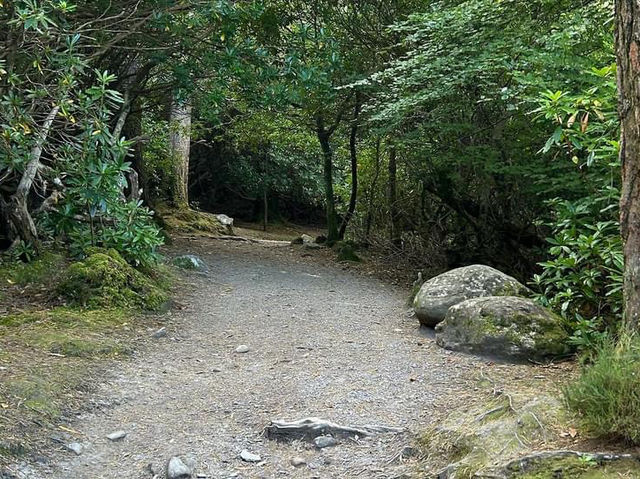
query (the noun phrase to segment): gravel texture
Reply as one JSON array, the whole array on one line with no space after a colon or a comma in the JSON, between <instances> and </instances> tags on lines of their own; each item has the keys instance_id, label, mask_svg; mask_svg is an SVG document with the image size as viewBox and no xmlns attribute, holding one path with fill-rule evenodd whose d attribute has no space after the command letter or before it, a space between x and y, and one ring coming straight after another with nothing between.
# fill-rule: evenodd
<instances>
[{"instance_id":1,"label":"gravel texture","mask_svg":"<svg viewBox=\"0 0 640 479\"><path fill-rule=\"evenodd\" d=\"M369 277L343 270L346 266L312 257L302 249L200 239L176 241L167 254L199 254L209 266L209 273L185 272L180 275L179 309L174 310L166 335L155 338L134 359L120 364L95 392L96 400L110 405L82 413L72 425L84 447L81 456L60 449L48 464L30 472L30 478L73 479L132 479L166 477L166 465L173 456L195 457L195 476L206 478L390 478L413 477L420 458L404 458L402 453L431 422L451 409L485 361L439 349L406 309L406 292ZM278 443L263 438L262 431L271 419L295 420L313 416L356 427L372 424L405 428L407 432L350 439L339 438L336 446L318 450L311 442ZM239 454L245 450L260 456L261 462L245 463ZM117 429L127 431L127 436L116 443L105 437ZM247 345L247 353L235 353L239 345Z\"/></svg>"}]
</instances>

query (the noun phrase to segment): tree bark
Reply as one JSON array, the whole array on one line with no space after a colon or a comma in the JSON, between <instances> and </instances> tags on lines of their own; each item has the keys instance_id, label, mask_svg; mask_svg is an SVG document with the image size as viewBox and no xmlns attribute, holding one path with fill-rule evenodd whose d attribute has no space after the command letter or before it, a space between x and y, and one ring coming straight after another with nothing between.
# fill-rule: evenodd
<instances>
[{"instance_id":1,"label":"tree bark","mask_svg":"<svg viewBox=\"0 0 640 479\"><path fill-rule=\"evenodd\" d=\"M171 104L170 117L170 152L174 165L174 173L172 193L173 196L172 201L177 208L189 208L188 187L190 144L191 137L190 133L191 127L191 122L192 106L189 100L180 99L175 94Z\"/></svg>"},{"instance_id":2,"label":"tree bark","mask_svg":"<svg viewBox=\"0 0 640 479\"><path fill-rule=\"evenodd\" d=\"M620 158L622 169L621 215L621 230L624 247L625 268L624 273L624 318L626 327L631 331L640 331L640 145L640 5L637 0L616 0L616 20L617 26L616 35L618 74L619 113L621 124Z\"/></svg>"},{"instance_id":3,"label":"tree bark","mask_svg":"<svg viewBox=\"0 0 640 479\"><path fill-rule=\"evenodd\" d=\"M330 142L331 133L325 128L322 116L316 117L316 131L318 139L320 143L323 154L323 166L325 190L327 230L327 244L332 245L339 239L338 223L335 208L335 202L333 186L333 153Z\"/></svg>"},{"instance_id":4,"label":"tree bark","mask_svg":"<svg viewBox=\"0 0 640 479\"><path fill-rule=\"evenodd\" d=\"M369 189L367 214L365 232L365 236L368 242L369 238L372 224L373 216L373 204L377 183L380 173L380 155L381 139L379 136L376 140L375 161L375 170L373 178Z\"/></svg>"},{"instance_id":5,"label":"tree bark","mask_svg":"<svg viewBox=\"0 0 640 479\"><path fill-rule=\"evenodd\" d=\"M44 145L54 120L60 108L56 105L49 113L43 124L36 141L30 152L29 161L19 183L15 193L11 196L11 202L9 208L9 215L15 236L26 242L31 243L37 251L39 245L37 229L28 208L28 198L31 188L41 166L40 159Z\"/></svg>"},{"instance_id":6,"label":"tree bark","mask_svg":"<svg viewBox=\"0 0 640 479\"><path fill-rule=\"evenodd\" d=\"M360 109L361 108L359 95L357 93L356 95L354 111L354 116L351 127L350 134L350 149L351 171L351 189L349 205L340 227L339 234L339 238L340 240L344 239L347 227L349 222L354 215L357 204L358 178L357 146L358 124Z\"/></svg>"},{"instance_id":7,"label":"tree bark","mask_svg":"<svg viewBox=\"0 0 640 479\"><path fill-rule=\"evenodd\" d=\"M388 169L388 196L390 220L390 237L391 243L395 246L400 246L401 243L398 222L399 214L397 206L397 151L395 145L390 145Z\"/></svg>"}]
</instances>

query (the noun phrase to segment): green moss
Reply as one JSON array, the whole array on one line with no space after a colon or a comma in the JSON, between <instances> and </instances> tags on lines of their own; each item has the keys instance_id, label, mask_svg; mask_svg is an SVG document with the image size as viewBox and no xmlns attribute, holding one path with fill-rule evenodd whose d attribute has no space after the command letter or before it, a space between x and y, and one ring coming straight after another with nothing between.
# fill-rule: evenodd
<instances>
[{"instance_id":1,"label":"green moss","mask_svg":"<svg viewBox=\"0 0 640 479\"><path fill-rule=\"evenodd\" d=\"M340 262L344 261L359 262L362 260L356 253L356 246L353 242L347 241L342 241L337 243L333 246L338 255L336 259Z\"/></svg>"},{"instance_id":2,"label":"green moss","mask_svg":"<svg viewBox=\"0 0 640 479\"><path fill-rule=\"evenodd\" d=\"M637 478L640 473L640 463L635 460L620 460L602 463L592 459L588 456L573 456L543 461L539 464L534 466L527 472L518 472L511 477L517 477L520 479L546 479L550 478L563 479L612 479Z\"/></svg>"},{"instance_id":3,"label":"green moss","mask_svg":"<svg viewBox=\"0 0 640 479\"><path fill-rule=\"evenodd\" d=\"M63 276L58 292L75 304L90 308L139 307L150 310L156 310L161 308L168 298L167 294L153 281L146 275L135 269L124 260L117 251L93 249L85 260L71 264Z\"/></svg>"},{"instance_id":4,"label":"green moss","mask_svg":"<svg viewBox=\"0 0 640 479\"><path fill-rule=\"evenodd\" d=\"M197 211L185 208L179 209L174 209L170 208L165 205L158 205L155 210L163 228L170 232L199 232L215 234L227 234L231 233L228 228L221 224L215 216L209 213Z\"/></svg>"},{"instance_id":5,"label":"green moss","mask_svg":"<svg viewBox=\"0 0 640 479\"><path fill-rule=\"evenodd\" d=\"M36 259L28 263L17 261L6 262L0 265L0 282L2 285L9 284L26 285L32 283L41 283L53 281L64 268L66 261L64 255L58 252L50 251L45 251Z\"/></svg>"},{"instance_id":6,"label":"green moss","mask_svg":"<svg viewBox=\"0 0 640 479\"><path fill-rule=\"evenodd\" d=\"M530 290L524 286L518 283L508 282L494 292L494 296L515 296L526 297L530 296Z\"/></svg>"},{"instance_id":7,"label":"green moss","mask_svg":"<svg viewBox=\"0 0 640 479\"><path fill-rule=\"evenodd\" d=\"M106 335L117 329L126 327L131 318L131 313L125 310L101 310L81 311L62 307L46 311L15 314L3 319L0 323L0 333L6 337L14 335L29 348L72 357L94 358L101 356L116 356L130 353L130 349L124 345L111 339Z\"/></svg>"}]
</instances>

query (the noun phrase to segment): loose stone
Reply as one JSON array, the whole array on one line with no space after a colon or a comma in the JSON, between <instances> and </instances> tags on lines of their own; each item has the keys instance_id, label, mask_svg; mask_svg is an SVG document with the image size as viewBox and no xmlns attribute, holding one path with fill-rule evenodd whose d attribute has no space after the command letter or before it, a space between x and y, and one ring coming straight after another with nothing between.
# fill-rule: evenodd
<instances>
[{"instance_id":1,"label":"loose stone","mask_svg":"<svg viewBox=\"0 0 640 479\"><path fill-rule=\"evenodd\" d=\"M123 439L127 436L126 432L122 430L118 430L106 436L111 441L116 442L114 441L119 441Z\"/></svg>"},{"instance_id":2,"label":"loose stone","mask_svg":"<svg viewBox=\"0 0 640 479\"><path fill-rule=\"evenodd\" d=\"M261 456L250 452L247 450L243 450L240 455L241 459L246 462L256 463L262 461Z\"/></svg>"}]
</instances>

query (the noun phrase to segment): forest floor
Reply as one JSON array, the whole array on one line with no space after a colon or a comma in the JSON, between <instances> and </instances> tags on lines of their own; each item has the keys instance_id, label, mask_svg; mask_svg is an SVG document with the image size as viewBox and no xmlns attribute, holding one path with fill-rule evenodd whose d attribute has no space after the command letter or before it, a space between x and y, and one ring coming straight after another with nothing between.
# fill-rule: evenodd
<instances>
[{"instance_id":1,"label":"forest floor","mask_svg":"<svg viewBox=\"0 0 640 479\"><path fill-rule=\"evenodd\" d=\"M80 456L69 451L62 442L46 451L44 460L14 465L15 477L65 479L164 478L167 461L175 455L195 457L198 477L207 478L389 478L414 477L422 467L420 454L409 454L424 430L457 409L462 411L494 394L497 389L528 389L532 393L557 390L574 368L570 365L509 365L440 349L435 344L430 331L420 328L406 305L407 288L395 286L374 277L369 267L336 263L328 249L310 251L299 247L229 241L191 236L176 239L164 252L169 256L188 253L200 255L210 267L208 273L184 273L179 282L176 307L158 322L166 327L167 335L142 341L136 354L129 360L117 362L92 387L91 398L64 427L67 440L83 445ZM265 438L262 430L273 420L295 420L313 416L356 427L372 424L403 428L404 432L341 440L333 447L318 449L306 442L279 443ZM261 456L254 464L241 459L242 450ZM125 438L114 442L105 436L116 431L125 431ZM239 345L249 346L246 353L235 352Z\"/></svg>"}]
</instances>

